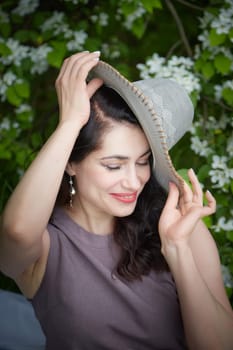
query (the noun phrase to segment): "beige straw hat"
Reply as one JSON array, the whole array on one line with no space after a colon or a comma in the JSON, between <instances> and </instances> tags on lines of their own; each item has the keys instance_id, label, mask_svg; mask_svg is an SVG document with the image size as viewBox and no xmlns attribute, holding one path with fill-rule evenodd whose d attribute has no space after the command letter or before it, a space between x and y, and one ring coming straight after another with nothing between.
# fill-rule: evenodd
<instances>
[{"instance_id":1,"label":"beige straw hat","mask_svg":"<svg viewBox=\"0 0 233 350\"><path fill-rule=\"evenodd\" d=\"M155 175L158 181L167 192L168 190L169 182L175 182L182 194L183 180L175 170L168 152L179 140L191 126L194 113L193 105L185 89L175 82L169 79L159 78L152 78L134 82L130 82L115 69L107 63L101 61L92 70L93 75L102 79L106 85L114 89L127 103L139 121L146 135L152 151L154 163L153 165Z\"/></svg>"}]
</instances>

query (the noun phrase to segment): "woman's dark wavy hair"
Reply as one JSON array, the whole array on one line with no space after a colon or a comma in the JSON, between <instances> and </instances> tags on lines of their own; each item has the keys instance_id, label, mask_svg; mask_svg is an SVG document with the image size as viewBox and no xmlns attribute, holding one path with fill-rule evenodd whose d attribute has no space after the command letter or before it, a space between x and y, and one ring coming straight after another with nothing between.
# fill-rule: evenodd
<instances>
[{"instance_id":1,"label":"woman's dark wavy hair","mask_svg":"<svg viewBox=\"0 0 233 350\"><path fill-rule=\"evenodd\" d=\"M135 210L132 214L126 217L116 217L113 235L115 240L121 249L121 256L116 268L117 273L122 277L129 281L140 278L153 270L162 272L169 269L161 252L161 244L158 229L158 223L162 209L164 206L166 198L166 193L158 183L152 171L150 178L139 197L137 203ZM114 123L127 123L141 128L140 124L131 110L123 99L112 89L104 85L91 97L91 108L90 117L86 125L82 128L71 153L69 160L71 162L80 162L92 152L100 148L104 134L114 126ZM57 200L57 204L65 204L69 201L68 176L65 172ZM152 158L151 156L150 163L152 170Z\"/></svg>"}]
</instances>

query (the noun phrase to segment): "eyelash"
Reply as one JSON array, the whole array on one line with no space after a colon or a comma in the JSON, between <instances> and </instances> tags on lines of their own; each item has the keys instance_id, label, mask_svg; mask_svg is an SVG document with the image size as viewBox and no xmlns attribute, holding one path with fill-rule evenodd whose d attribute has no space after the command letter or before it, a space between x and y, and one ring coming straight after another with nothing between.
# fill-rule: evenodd
<instances>
[{"instance_id":1,"label":"eyelash","mask_svg":"<svg viewBox=\"0 0 233 350\"><path fill-rule=\"evenodd\" d=\"M119 170L120 168L120 166L112 166L104 165L105 168L110 171Z\"/></svg>"},{"instance_id":2,"label":"eyelash","mask_svg":"<svg viewBox=\"0 0 233 350\"><path fill-rule=\"evenodd\" d=\"M105 168L110 171L119 170L121 167L121 165L118 166L104 165ZM137 165L142 166L148 166L149 164L149 159L141 163L140 162L136 163Z\"/></svg>"}]
</instances>

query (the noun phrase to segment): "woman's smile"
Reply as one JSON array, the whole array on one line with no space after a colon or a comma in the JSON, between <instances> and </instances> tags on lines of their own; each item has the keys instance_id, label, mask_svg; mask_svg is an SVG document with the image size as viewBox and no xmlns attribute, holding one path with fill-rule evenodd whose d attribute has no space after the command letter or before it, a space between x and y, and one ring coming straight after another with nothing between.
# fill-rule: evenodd
<instances>
[{"instance_id":1,"label":"woman's smile","mask_svg":"<svg viewBox=\"0 0 233 350\"><path fill-rule=\"evenodd\" d=\"M137 199L137 192L132 192L134 193L110 193L112 197L113 197L117 200L124 203L132 203L136 201Z\"/></svg>"}]
</instances>

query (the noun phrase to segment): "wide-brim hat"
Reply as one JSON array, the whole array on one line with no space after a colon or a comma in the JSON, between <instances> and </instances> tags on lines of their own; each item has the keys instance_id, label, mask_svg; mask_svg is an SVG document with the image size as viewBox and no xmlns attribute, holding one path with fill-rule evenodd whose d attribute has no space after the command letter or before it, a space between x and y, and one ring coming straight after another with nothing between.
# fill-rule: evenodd
<instances>
[{"instance_id":1,"label":"wide-brim hat","mask_svg":"<svg viewBox=\"0 0 233 350\"><path fill-rule=\"evenodd\" d=\"M100 61L92 70L92 76L101 78L106 85L113 89L123 98L135 115L144 131L150 145L153 157L153 170L157 180L162 187L168 192L169 186L169 182L174 182L182 193L184 182L180 175L176 171L169 154L169 150L175 145L190 127L192 123L194 112L193 105L185 89L176 82L170 79L162 78L151 78L134 82L131 82L110 65L102 61Z\"/></svg>"}]
</instances>

